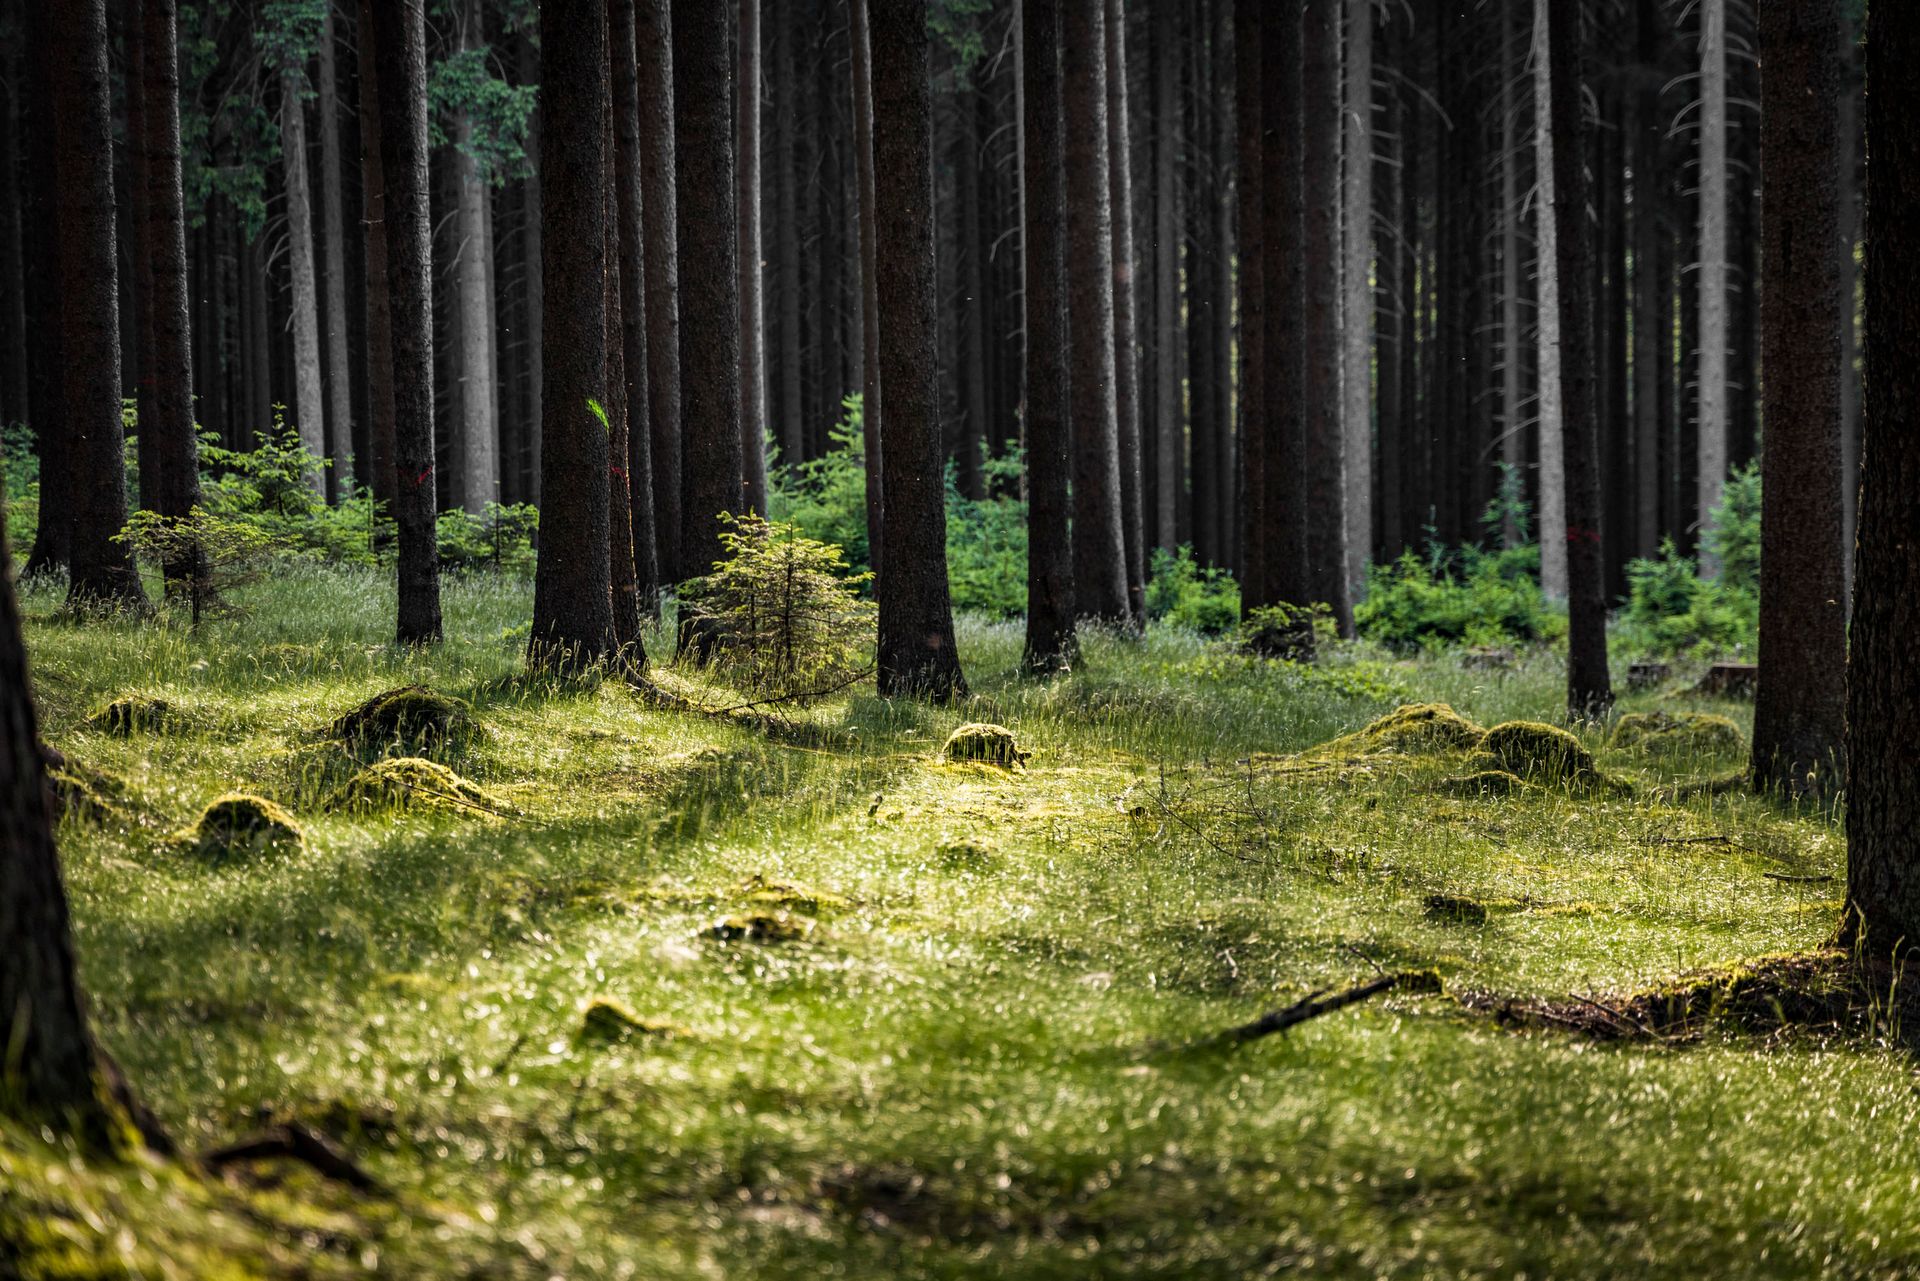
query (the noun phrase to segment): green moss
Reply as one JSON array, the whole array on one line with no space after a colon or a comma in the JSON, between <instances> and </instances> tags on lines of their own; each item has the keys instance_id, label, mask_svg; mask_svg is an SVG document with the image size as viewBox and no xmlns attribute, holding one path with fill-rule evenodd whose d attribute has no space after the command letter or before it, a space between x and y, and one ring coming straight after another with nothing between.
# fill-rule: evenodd
<instances>
[{"instance_id":1,"label":"green moss","mask_svg":"<svg viewBox=\"0 0 1920 1281\"><path fill-rule=\"evenodd\" d=\"M174 708L166 700L138 695L129 695L113 700L89 716L85 722L87 727L97 732L123 737L138 733L162 733L174 718Z\"/></svg>"},{"instance_id":2,"label":"green moss","mask_svg":"<svg viewBox=\"0 0 1920 1281\"><path fill-rule=\"evenodd\" d=\"M501 815L507 808L498 798L445 766L420 757L400 757L381 760L358 772L326 802L329 810L365 811L422 809L469 815Z\"/></svg>"},{"instance_id":3,"label":"green moss","mask_svg":"<svg viewBox=\"0 0 1920 1281\"><path fill-rule=\"evenodd\" d=\"M1487 923L1489 915L1487 906L1481 902L1471 898L1440 893L1426 895L1423 901L1423 914L1430 919L1447 923L1481 927Z\"/></svg>"},{"instance_id":4,"label":"green moss","mask_svg":"<svg viewBox=\"0 0 1920 1281\"><path fill-rule=\"evenodd\" d=\"M1703 713L1657 711L1624 715L1619 721L1610 739L1611 747L1658 755L1735 755L1746 751L1745 741L1738 726L1726 716Z\"/></svg>"},{"instance_id":5,"label":"green moss","mask_svg":"<svg viewBox=\"0 0 1920 1281\"><path fill-rule=\"evenodd\" d=\"M1560 786L1587 786L1601 781L1591 753L1568 731L1540 722L1512 721L1493 727L1482 737L1471 763L1478 767L1507 772L1529 782Z\"/></svg>"},{"instance_id":6,"label":"green moss","mask_svg":"<svg viewBox=\"0 0 1920 1281\"><path fill-rule=\"evenodd\" d=\"M811 936L815 928L814 921L785 912L754 912L730 916L701 932L704 937L723 942L738 942L777 943L803 940Z\"/></svg>"},{"instance_id":7,"label":"green moss","mask_svg":"<svg viewBox=\"0 0 1920 1281\"><path fill-rule=\"evenodd\" d=\"M942 844L936 852L941 865L954 871L984 871L994 866L999 858L992 848L983 843L970 840L962 840Z\"/></svg>"},{"instance_id":8,"label":"green moss","mask_svg":"<svg viewBox=\"0 0 1920 1281\"><path fill-rule=\"evenodd\" d=\"M624 1002L615 998L602 996L589 1002L582 1013L576 1039L586 1043L613 1043L638 1035L665 1036L684 1034L685 1030L667 1022L643 1017Z\"/></svg>"},{"instance_id":9,"label":"green moss","mask_svg":"<svg viewBox=\"0 0 1920 1281\"><path fill-rule=\"evenodd\" d=\"M1406 754L1441 753L1465 750L1478 743L1484 731L1457 713L1450 705L1442 703L1405 704L1354 732L1334 739L1313 750L1313 754L1348 756L1385 752Z\"/></svg>"},{"instance_id":10,"label":"green moss","mask_svg":"<svg viewBox=\"0 0 1920 1281\"><path fill-rule=\"evenodd\" d=\"M304 847L304 834L294 818L274 801L247 793L229 793L210 802L194 825L178 834L175 840L192 854L214 863L258 855L270 851L297 850Z\"/></svg>"},{"instance_id":11,"label":"green moss","mask_svg":"<svg viewBox=\"0 0 1920 1281\"><path fill-rule=\"evenodd\" d=\"M800 912L815 916L850 909L854 903L841 895L790 882L772 881L756 874L740 887L744 894L743 903L758 912Z\"/></svg>"},{"instance_id":12,"label":"green moss","mask_svg":"<svg viewBox=\"0 0 1920 1281\"><path fill-rule=\"evenodd\" d=\"M1538 789L1532 784L1510 772L1498 769L1486 769L1456 778L1446 779L1435 786L1434 790L1443 794L1466 797L1503 797Z\"/></svg>"},{"instance_id":13,"label":"green moss","mask_svg":"<svg viewBox=\"0 0 1920 1281\"><path fill-rule=\"evenodd\" d=\"M962 725L953 731L946 742L943 753L949 761L977 761L1012 769L1022 767L1031 756L1031 752L1022 750L1012 732L1001 725L975 722Z\"/></svg>"},{"instance_id":14,"label":"green moss","mask_svg":"<svg viewBox=\"0 0 1920 1281\"><path fill-rule=\"evenodd\" d=\"M48 760L47 775L54 798L57 818L89 823L102 823L125 815L125 784L117 777L105 771L89 766L63 754Z\"/></svg>"},{"instance_id":15,"label":"green moss","mask_svg":"<svg viewBox=\"0 0 1920 1281\"><path fill-rule=\"evenodd\" d=\"M476 725L468 704L419 685L408 685L379 693L335 719L326 729L326 736L343 740L357 747L432 747L455 741L472 732Z\"/></svg>"}]
</instances>

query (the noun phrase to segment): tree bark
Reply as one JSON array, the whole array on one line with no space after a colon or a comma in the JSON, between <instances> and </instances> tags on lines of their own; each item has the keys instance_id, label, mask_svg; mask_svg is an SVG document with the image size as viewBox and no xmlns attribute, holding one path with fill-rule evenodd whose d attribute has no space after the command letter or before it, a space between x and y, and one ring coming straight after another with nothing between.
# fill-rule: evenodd
<instances>
[{"instance_id":1,"label":"tree bark","mask_svg":"<svg viewBox=\"0 0 1920 1281\"><path fill-rule=\"evenodd\" d=\"M1286 144L1297 139L1297 121L1290 115L1269 122L1264 111L1269 93L1282 108L1286 71L1266 48L1268 29L1287 24L1297 13L1297 5L1264 6L1249 0L1234 0L1236 146L1238 150L1238 314L1240 319L1238 405L1243 472L1241 510L1245 525L1241 571L1242 608L1245 614L1276 604L1273 558L1288 536L1275 525L1294 516L1286 495L1269 495L1269 452L1278 446L1276 417L1267 387L1269 370L1279 363L1276 352L1269 352L1269 291L1280 285L1267 257L1270 247L1277 262L1295 249L1291 239L1267 245L1266 203L1270 198L1278 211L1291 187L1284 169L1266 170L1268 133L1273 133L1276 164L1284 166L1289 158ZM1293 294L1276 295L1275 301L1283 305ZM1276 49L1285 38L1274 33Z\"/></svg>"},{"instance_id":2,"label":"tree bark","mask_svg":"<svg viewBox=\"0 0 1920 1281\"><path fill-rule=\"evenodd\" d=\"M1340 91L1340 0L1307 0L1303 23L1301 88L1303 227L1303 409L1309 494L1307 540L1313 599L1329 605L1341 636L1353 635L1352 604L1348 581L1345 434L1342 417L1340 312L1342 292L1340 158L1342 103Z\"/></svg>"},{"instance_id":3,"label":"tree bark","mask_svg":"<svg viewBox=\"0 0 1920 1281\"><path fill-rule=\"evenodd\" d=\"M322 381L311 190L307 164L305 93L305 75L299 67L285 69L280 78L282 158L287 206L288 246L292 278L292 324L294 348L295 420L303 447L318 459L325 459L327 426ZM307 478L317 493L325 494L330 487L322 470L316 467Z\"/></svg>"},{"instance_id":4,"label":"tree bark","mask_svg":"<svg viewBox=\"0 0 1920 1281\"><path fill-rule=\"evenodd\" d=\"M807 457L807 424L802 407L801 230L798 224L796 132L796 18L792 5L775 5L775 65L772 77L775 131L774 139L777 332L778 395L775 426L785 465L793 470Z\"/></svg>"},{"instance_id":5,"label":"tree bark","mask_svg":"<svg viewBox=\"0 0 1920 1281\"><path fill-rule=\"evenodd\" d=\"M48 65L54 145L56 240L63 420L70 484L71 535L69 604L146 610L146 595L125 544L115 540L126 522L116 249L112 167L112 138L105 0L75 0L51 7L47 20L48 43L37 55Z\"/></svg>"},{"instance_id":6,"label":"tree bark","mask_svg":"<svg viewBox=\"0 0 1920 1281\"><path fill-rule=\"evenodd\" d=\"M333 463L328 476L329 499L337 499L354 471L354 433L347 311L347 276L342 186L342 172L333 3L327 3L321 31L319 58L319 125L322 157L321 176L321 232L325 295L326 392L328 428L328 456Z\"/></svg>"},{"instance_id":7,"label":"tree bark","mask_svg":"<svg viewBox=\"0 0 1920 1281\"><path fill-rule=\"evenodd\" d=\"M25 58L21 104L24 131L23 180L23 285L26 316L43 318L27 327L28 410L40 462L41 500L37 534L22 571L31 576L70 564L73 514L70 451L63 407L65 363L61 351L57 151L51 59L35 55ZM35 51L53 48L51 6L30 3L25 6L27 47Z\"/></svg>"},{"instance_id":8,"label":"tree bark","mask_svg":"<svg viewBox=\"0 0 1920 1281\"><path fill-rule=\"evenodd\" d=\"M680 556L682 422L678 231L671 14L669 0L636 0L635 44L640 113L646 124L640 136L649 435L657 573L663 588L679 582L687 570Z\"/></svg>"},{"instance_id":9,"label":"tree bark","mask_svg":"<svg viewBox=\"0 0 1920 1281\"><path fill-rule=\"evenodd\" d=\"M1832 794L1844 775L1847 640L1840 455L1842 316L1836 244L1840 225L1840 0L1806 0L1798 4L1759 6L1760 53L1767 73L1762 80L1763 357L1765 401L1759 671L1752 745L1752 779L1757 788L1815 797Z\"/></svg>"},{"instance_id":10,"label":"tree bark","mask_svg":"<svg viewBox=\"0 0 1920 1281\"><path fill-rule=\"evenodd\" d=\"M1180 143L1180 115L1175 10L1170 0L1153 6L1154 125L1155 311L1154 394L1155 473L1154 546L1170 552L1179 544L1178 498L1184 484L1184 445L1179 358L1180 340L1180 247L1177 212L1176 159Z\"/></svg>"},{"instance_id":11,"label":"tree bark","mask_svg":"<svg viewBox=\"0 0 1920 1281\"><path fill-rule=\"evenodd\" d=\"M932 115L927 0L883 0L870 11L879 294L886 300L880 315L880 357L887 400L884 491L887 496L885 570L879 597L878 690L883 697L905 696L945 701L967 693L955 643L946 564L946 522L941 467L936 345Z\"/></svg>"},{"instance_id":12,"label":"tree bark","mask_svg":"<svg viewBox=\"0 0 1920 1281\"><path fill-rule=\"evenodd\" d=\"M1373 315L1373 0L1345 0L1346 38L1343 65L1343 234L1342 379L1346 536L1346 581L1349 603L1363 591L1373 538L1373 419L1372 415Z\"/></svg>"},{"instance_id":13,"label":"tree bark","mask_svg":"<svg viewBox=\"0 0 1920 1281\"><path fill-rule=\"evenodd\" d=\"M388 270L388 237L377 61L375 54L373 0L360 0L358 59L362 193L364 228L367 393L371 488L374 497L391 514L396 503L394 346Z\"/></svg>"},{"instance_id":14,"label":"tree bark","mask_svg":"<svg viewBox=\"0 0 1920 1281\"><path fill-rule=\"evenodd\" d=\"M618 149L616 179L622 329L617 339L622 345L628 427L627 496L632 543L633 579L638 607L651 610L660 590L651 455L649 360L646 325L645 251L642 136L635 42L635 11L638 0L614 0L610 11L614 66L614 104L617 115Z\"/></svg>"},{"instance_id":15,"label":"tree bark","mask_svg":"<svg viewBox=\"0 0 1920 1281\"><path fill-rule=\"evenodd\" d=\"M1920 339L1920 221L1920 103L1912 71L1920 62L1920 6L1879 2L1868 7L1865 115L1867 150L1863 452L1848 686L1847 744L1848 930L1855 946L1883 958L1905 953L1920 936L1920 776L1912 769L1913 747L1920 735L1920 554L1916 554L1915 531L1920 529L1920 365L1913 356Z\"/></svg>"},{"instance_id":16,"label":"tree bark","mask_svg":"<svg viewBox=\"0 0 1920 1281\"><path fill-rule=\"evenodd\" d=\"M683 374L683 494L681 552L683 573L704 575L722 555L720 514L744 510L741 420L741 299L739 294L735 162L731 117L734 66L729 55L726 8L709 0L673 0L672 24L679 233Z\"/></svg>"},{"instance_id":17,"label":"tree bark","mask_svg":"<svg viewBox=\"0 0 1920 1281\"><path fill-rule=\"evenodd\" d=\"M540 159L540 114L538 107L527 141L528 160L535 176L523 183L526 213L521 231L522 251L526 265L527 343L531 353L527 369L528 445L529 499L538 504L543 463L542 408L544 403L543 370L545 300L543 219L538 175L544 167ZM519 56L522 81L531 84L541 83L541 63L537 44L523 36ZM671 115L667 115L669 133Z\"/></svg>"},{"instance_id":18,"label":"tree bark","mask_svg":"<svg viewBox=\"0 0 1920 1281\"><path fill-rule=\"evenodd\" d=\"M486 251L485 214L488 180L472 153L473 123L465 109L453 113L452 181L457 194L453 210L454 278L455 306L458 312L454 379L458 410L457 456L459 463L458 499L463 510L476 516L499 497L498 427L494 413L489 274ZM464 51L477 43L477 10L472 0L465 0L455 14L455 48Z\"/></svg>"},{"instance_id":19,"label":"tree bark","mask_svg":"<svg viewBox=\"0 0 1920 1281\"><path fill-rule=\"evenodd\" d=\"M1568 702L1569 715L1577 719L1604 716L1613 702L1608 666L1601 531L1596 388L1591 292L1593 285L1592 230L1586 217L1588 190L1584 161L1585 119L1581 101L1583 46L1577 7L1567 7L1549 23L1548 60L1551 65L1550 119L1556 146L1553 158L1555 240L1560 288L1560 335L1565 394L1563 429L1567 523L1564 531L1569 585Z\"/></svg>"},{"instance_id":20,"label":"tree bark","mask_svg":"<svg viewBox=\"0 0 1920 1281\"><path fill-rule=\"evenodd\" d=\"M1521 236L1519 106L1515 86L1525 62L1511 55L1514 0L1502 0L1499 11L1499 136L1500 202L1497 219L1500 231L1501 399L1499 451L1507 476L1516 480L1524 475L1527 455L1523 407L1525 397L1523 356ZM1507 505L1502 525L1502 543L1511 549L1525 541L1516 512Z\"/></svg>"},{"instance_id":21,"label":"tree bark","mask_svg":"<svg viewBox=\"0 0 1920 1281\"><path fill-rule=\"evenodd\" d=\"M1704 532L1720 499L1727 467L1728 431L1728 214L1726 0L1702 0L1700 49L1702 97L1699 161L1700 253L1698 276L1699 340L1696 528ZM1720 568L1705 539L1698 546L1702 574L1717 577Z\"/></svg>"},{"instance_id":22,"label":"tree bark","mask_svg":"<svg viewBox=\"0 0 1920 1281\"><path fill-rule=\"evenodd\" d=\"M1565 149L1566 141L1555 136L1551 108L1553 67L1548 54L1551 0L1534 0L1533 52L1535 125L1538 409L1537 415L1538 480L1542 591L1551 600L1567 600L1569 590L1565 462L1563 454L1564 427L1561 274L1558 241L1556 151Z\"/></svg>"},{"instance_id":23,"label":"tree bark","mask_svg":"<svg viewBox=\"0 0 1920 1281\"><path fill-rule=\"evenodd\" d=\"M436 530L436 497L428 155L424 0L370 3L377 85L385 215L388 301L391 321L394 412L395 516L398 552L397 640L401 645L435 644L442 634Z\"/></svg>"},{"instance_id":24,"label":"tree bark","mask_svg":"<svg viewBox=\"0 0 1920 1281\"><path fill-rule=\"evenodd\" d=\"M766 375L762 261L760 90L761 86L760 0L738 0L736 103L734 113L737 166L737 263L740 318L740 423L744 503L746 508L764 515L766 508Z\"/></svg>"},{"instance_id":25,"label":"tree bark","mask_svg":"<svg viewBox=\"0 0 1920 1281\"><path fill-rule=\"evenodd\" d=\"M644 662L639 633L639 602L635 569L630 463L631 441L625 361L624 287L621 263L622 198L620 184L620 146L616 122L619 101L615 86L615 38L620 26L611 10L624 7L627 0L603 0L604 40L599 85L602 98L602 210L603 404L608 431L606 476L609 586L612 636L617 653L637 667Z\"/></svg>"},{"instance_id":26,"label":"tree bark","mask_svg":"<svg viewBox=\"0 0 1920 1281\"><path fill-rule=\"evenodd\" d=\"M1114 322L1111 269L1113 246L1108 174L1103 0L1062 0L1062 96L1064 117L1075 122L1076 131L1066 139L1066 215L1070 269L1067 273L1071 395L1069 407L1073 447L1073 542L1076 607L1079 616L1122 625L1130 620L1122 517L1119 443L1114 371Z\"/></svg>"},{"instance_id":27,"label":"tree bark","mask_svg":"<svg viewBox=\"0 0 1920 1281\"><path fill-rule=\"evenodd\" d=\"M867 520L870 568L876 577L876 594L884 573L884 463L877 244L877 198L873 140L874 131L869 24L869 0L850 0L850 34L856 180L858 189L863 345L862 430L865 459L865 508Z\"/></svg>"},{"instance_id":28,"label":"tree bark","mask_svg":"<svg viewBox=\"0 0 1920 1281\"><path fill-rule=\"evenodd\" d=\"M1135 317L1136 259L1133 230L1133 192L1128 104L1125 16L1123 0L1105 0L1105 34L1110 202L1113 210L1113 306L1115 341L1115 396L1119 447L1121 506L1128 594L1133 626L1144 629L1146 570L1142 493L1139 364Z\"/></svg>"},{"instance_id":29,"label":"tree bark","mask_svg":"<svg viewBox=\"0 0 1920 1281\"><path fill-rule=\"evenodd\" d=\"M0 101L0 423L31 423L32 417L27 389L29 361L27 350L25 298L22 255L22 208L25 196L20 146L25 136L24 83L18 39L0 51L0 78L5 78L4 101Z\"/></svg>"}]
</instances>

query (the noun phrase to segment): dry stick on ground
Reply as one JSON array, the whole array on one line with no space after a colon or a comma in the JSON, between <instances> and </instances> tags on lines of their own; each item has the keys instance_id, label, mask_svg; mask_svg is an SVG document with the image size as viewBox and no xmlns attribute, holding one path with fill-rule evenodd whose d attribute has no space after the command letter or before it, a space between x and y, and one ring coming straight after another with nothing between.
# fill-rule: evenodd
<instances>
[{"instance_id":1,"label":"dry stick on ground","mask_svg":"<svg viewBox=\"0 0 1920 1281\"><path fill-rule=\"evenodd\" d=\"M199 1163L216 1174L232 1165L272 1159L288 1159L304 1163L323 1176L369 1194L384 1194L385 1189L331 1139L301 1123L291 1122L274 1126L257 1134L203 1154Z\"/></svg>"},{"instance_id":2,"label":"dry stick on ground","mask_svg":"<svg viewBox=\"0 0 1920 1281\"><path fill-rule=\"evenodd\" d=\"M1228 1029L1204 1041L1203 1045L1234 1046L1275 1034L1317 1017L1366 1000L1394 988L1410 976L1393 974L1329 995L1322 989L1291 1005L1271 1012L1252 1022Z\"/></svg>"},{"instance_id":3,"label":"dry stick on ground","mask_svg":"<svg viewBox=\"0 0 1920 1281\"><path fill-rule=\"evenodd\" d=\"M1778 882L1793 884L1819 884L1830 883L1838 879L1832 875L1800 875L1770 872L1764 872L1763 877Z\"/></svg>"},{"instance_id":4,"label":"dry stick on ground","mask_svg":"<svg viewBox=\"0 0 1920 1281\"><path fill-rule=\"evenodd\" d=\"M1728 835L1719 835L1688 837L1654 836L1641 838L1637 843L1650 846L1657 845L1707 845L1724 846L1751 851L1749 847L1741 845Z\"/></svg>"}]
</instances>

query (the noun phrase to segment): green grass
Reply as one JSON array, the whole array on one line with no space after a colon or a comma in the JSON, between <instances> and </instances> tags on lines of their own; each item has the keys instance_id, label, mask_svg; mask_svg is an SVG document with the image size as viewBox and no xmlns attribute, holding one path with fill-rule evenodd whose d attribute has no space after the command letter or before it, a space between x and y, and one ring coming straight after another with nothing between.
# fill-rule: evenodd
<instances>
[{"instance_id":1,"label":"green grass","mask_svg":"<svg viewBox=\"0 0 1920 1281\"><path fill-rule=\"evenodd\" d=\"M1740 762L1628 757L1585 739L1632 791L1463 800L1434 789L1458 763L1408 757L1304 772L1283 757L1355 728L1400 701L1444 699L1477 722L1554 718L1564 675L1548 653L1495 673L1440 658L1399 664L1346 653L1312 673L1256 663L1171 631L1137 644L1095 637L1073 677L1045 686L1017 680L1018 629L963 621L960 644L976 698L948 710L850 696L780 727L649 709L622 684L537 681L520 675L529 584L482 577L448 584L446 645L414 655L390 647L391 587L375 576L297 568L198 636L153 625L52 622L56 595L29 592L29 638L48 739L127 782L128 820L61 829L86 988L103 1039L186 1150L208 1149L276 1117L336 1134L393 1195L362 1198L294 1168L211 1182L172 1166L87 1164L37 1135L0 1127L0 1275L646 1277L1243 1277L1304 1270L1347 1276L1878 1276L1920 1273L1920 1099L1907 1053L1857 1037L1715 1033L1689 1045L1615 1044L1506 1028L1449 996L1389 996L1229 1052L1188 1046L1311 991L1398 969L1435 968L1453 993L1552 998L1627 991L1699 967L1817 945L1832 930L1838 886L1766 878L1840 874L1844 845L1830 821L1733 794L1663 804L1652 789ZM482 729L437 754L516 812L512 818L327 813L320 802L358 763L317 731L363 697L411 681L470 700ZM170 840L213 797L241 786L281 801L306 828L305 849L210 867ZM966 719L1006 723L1036 755L1024 773L937 762L946 733ZM179 715L167 734L111 737L83 727L89 712L128 692L165 697ZM714 923L758 910L811 927L799 942L716 941ZM664 1030L582 1037L582 1012L603 997ZM1485 924L1449 923L1422 911L1436 892L1482 901Z\"/></svg>"}]
</instances>

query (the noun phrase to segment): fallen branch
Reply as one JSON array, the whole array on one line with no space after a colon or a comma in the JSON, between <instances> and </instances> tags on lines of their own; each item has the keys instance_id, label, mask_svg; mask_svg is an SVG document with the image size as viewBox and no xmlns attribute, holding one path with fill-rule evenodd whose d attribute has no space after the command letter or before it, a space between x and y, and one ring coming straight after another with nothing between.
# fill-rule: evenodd
<instances>
[{"instance_id":1,"label":"fallen branch","mask_svg":"<svg viewBox=\"0 0 1920 1281\"><path fill-rule=\"evenodd\" d=\"M200 1163L215 1174L232 1165L272 1159L288 1159L305 1164L324 1177L369 1194L382 1194L384 1188L331 1139L299 1122L288 1122L204 1154L200 1158Z\"/></svg>"},{"instance_id":2,"label":"fallen branch","mask_svg":"<svg viewBox=\"0 0 1920 1281\"><path fill-rule=\"evenodd\" d=\"M1201 1044L1234 1046L1283 1032L1304 1022L1361 1002L1404 984L1414 991L1438 991L1438 983L1430 973L1404 973L1387 975L1329 995L1324 988L1291 1005L1268 1013L1253 1021L1221 1032Z\"/></svg>"},{"instance_id":3,"label":"fallen branch","mask_svg":"<svg viewBox=\"0 0 1920 1281\"><path fill-rule=\"evenodd\" d=\"M1761 874L1766 878L1777 882L1793 884L1819 884L1830 883L1836 880L1836 876L1828 875L1800 875L1770 872Z\"/></svg>"}]
</instances>

